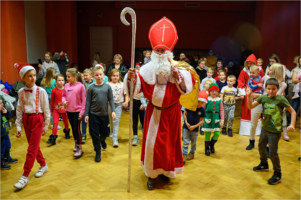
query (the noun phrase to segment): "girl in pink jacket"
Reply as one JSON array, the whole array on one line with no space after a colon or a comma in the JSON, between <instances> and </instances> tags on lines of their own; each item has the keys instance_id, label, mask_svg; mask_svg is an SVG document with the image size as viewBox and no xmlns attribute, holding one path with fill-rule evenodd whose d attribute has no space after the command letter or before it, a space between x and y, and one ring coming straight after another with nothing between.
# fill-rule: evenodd
<instances>
[{"instance_id":1,"label":"girl in pink jacket","mask_svg":"<svg viewBox=\"0 0 301 200\"><path fill-rule=\"evenodd\" d=\"M78 158L82 156L83 155L81 135L80 127L80 123L85 111L86 96L85 87L82 83L82 79L81 75L78 71L78 70L74 68L71 68L67 70L66 75L67 81L70 82L66 84L63 91L62 100L63 103L66 108L69 121L70 122L73 135L75 142L75 146L73 150L75 152L74 157Z\"/></svg>"}]
</instances>

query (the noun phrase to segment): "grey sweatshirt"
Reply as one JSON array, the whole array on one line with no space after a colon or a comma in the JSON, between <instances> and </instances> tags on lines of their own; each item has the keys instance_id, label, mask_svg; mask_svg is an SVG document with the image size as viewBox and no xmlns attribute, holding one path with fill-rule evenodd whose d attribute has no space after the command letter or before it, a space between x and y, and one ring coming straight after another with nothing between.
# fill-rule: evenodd
<instances>
[{"instance_id":1,"label":"grey sweatshirt","mask_svg":"<svg viewBox=\"0 0 301 200\"><path fill-rule=\"evenodd\" d=\"M108 115L108 102L109 102L112 109L112 112L115 112L115 106L112 91L111 86L107 84L97 85L93 84L88 87L88 89L85 108L85 116L89 116L89 113L91 113L98 116L103 116Z\"/></svg>"}]
</instances>

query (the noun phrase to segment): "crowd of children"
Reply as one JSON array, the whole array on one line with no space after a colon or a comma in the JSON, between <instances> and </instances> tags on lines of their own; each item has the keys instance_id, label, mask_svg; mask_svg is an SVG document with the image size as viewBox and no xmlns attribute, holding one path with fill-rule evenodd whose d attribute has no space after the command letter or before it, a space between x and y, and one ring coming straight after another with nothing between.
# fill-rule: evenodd
<instances>
[{"instance_id":1,"label":"crowd of children","mask_svg":"<svg viewBox=\"0 0 301 200\"><path fill-rule=\"evenodd\" d=\"M296 112L295 111L284 96L284 92L287 86L284 81L285 77L285 66L275 62L269 66L268 75L262 78L259 74L261 67L257 65L252 65L249 70L249 79L247 82L246 96L248 104L248 108L252 109L262 104L262 109L260 113L263 113L264 121L260 135L259 146L259 150L261 163L252 169L255 171L268 171L267 157L271 158L273 164L274 174L268 181L269 184L277 184L281 182L281 171L280 162L278 154L278 144L282 131L284 140L288 141L287 131L295 131ZM222 134L233 137L233 126L235 107L235 101L239 99L244 99L244 96L236 96L238 91L234 86L236 81L236 77L232 75L228 76L226 82L226 70L221 70L221 65L219 62L219 68L215 74L218 78L212 79L213 72L209 67L207 70L207 77L201 80L199 96L199 103L196 111L185 110L184 114L183 137L183 163L194 158L194 154L196 147L196 142L197 138L194 132L198 126L203 125L201 132L205 132L205 155L210 156L210 153L215 153L214 146L218 139L220 134L220 127L222 127ZM298 82L294 92L297 99L300 90ZM205 90L209 96L206 101L200 97ZM286 110L289 111L291 118L290 124L287 123ZM204 67L201 64L197 70L199 74ZM191 145L190 153L187 156L188 148L190 141ZM200 109L202 104L206 111ZM254 148L254 142L252 148L247 147L247 150ZM259 63L262 63L262 59L258 59ZM210 137L213 132L213 138ZM193 118L186 116L194 116ZM199 63L202 63L202 58ZM298 77L299 81L301 77ZM215 82L217 79L217 85Z\"/></svg>"},{"instance_id":2,"label":"crowd of children","mask_svg":"<svg viewBox=\"0 0 301 200\"><path fill-rule=\"evenodd\" d=\"M113 147L119 147L118 138L119 124L123 108L127 108L129 104L129 98L125 93L120 70L112 68L107 77L104 70L104 66L100 63L90 69L85 69L82 75L76 68L69 68L66 73L66 85L64 75L60 74L56 75L56 70L52 67L47 68L45 77L41 82L41 86L36 86L36 70L25 62L14 65L18 68L20 77L27 85L18 91L19 99L16 111L17 137L21 137L21 128L23 124L28 143L28 148L23 175L14 186L19 189L24 188L28 183L31 170L36 159L41 166L35 176L40 177L49 170L39 146L41 137L47 133L49 122L51 121L52 132L47 142L52 145L56 144L58 125L61 116L64 126L65 139L70 139L70 123L75 145L73 151L75 152L74 157L79 158L84 154L82 145L86 140L86 124L89 124L89 132L91 136L95 153L95 162L101 162L101 148L107 149L106 138L111 136ZM201 58L196 71L200 78L200 90L198 96L198 103L196 111L184 109L183 140L183 162L194 159L197 146L198 132L205 137L205 156L215 153L215 144L218 140L221 130L223 135L233 136L233 125L236 100L247 98L249 110L262 103L264 120L259 143L260 163L253 171L268 171L266 147L269 143L269 154L273 164L275 173L268 183L273 184L281 183L281 172L280 163L277 151L279 139L282 131L285 140L289 140L286 131L294 131L296 114L285 97L281 96L286 88L283 76L285 70L283 65L277 63L269 65L268 74L262 78L259 74L261 67L253 64L250 68L248 86L246 90L246 97L237 95L238 89L234 87L237 78L233 75L227 76L227 70L222 69L222 62L219 62L213 79L214 71L210 68L205 68L205 59ZM10 157L10 142L8 134L8 120L12 117L11 112L6 110L0 98L1 122L1 170L12 168L9 164L19 161ZM144 111L148 103L141 92L133 98L133 146L137 146L139 142L138 137L138 115L143 126ZM144 65L150 61L151 51L145 51ZM291 113L290 126L286 121L286 110ZM296 85L294 98L298 98L300 83ZM188 145L192 145L188 154ZM262 63L262 59L258 59L258 63ZM140 67L136 67L137 73ZM82 123L82 134L80 127Z\"/></svg>"}]
</instances>

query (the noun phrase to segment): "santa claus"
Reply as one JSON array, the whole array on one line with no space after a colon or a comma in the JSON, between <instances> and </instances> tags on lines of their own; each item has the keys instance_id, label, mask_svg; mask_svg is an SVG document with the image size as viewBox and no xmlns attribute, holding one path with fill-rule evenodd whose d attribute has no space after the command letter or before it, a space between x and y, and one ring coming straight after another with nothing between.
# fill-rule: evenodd
<instances>
[{"instance_id":1,"label":"santa claus","mask_svg":"<svg viewBox=\"0 0 301 200\"><path fill-rule=\"evenodd\" d=\"M253 65L257 65L257 61L255 55L251 54L246 60L244 63L244 68L240 73L238 80L238 96L242 96L241 120L240 125L239 134L244 135L250 135L250 143L245 149L250 150L254 148L255 139L255 135L260 135L261 129L261 120L260 115L262 111L261 105L259 105L253 109L249 111L247 104L247 99L243 97L245 97L246 93L245 94L245 89L247 85L247 83L250 78L250 67ZM259 74L262 78L264 76L264 72L262 68L259 66L260 70ZM254 97L253 96L254 99L258 97L258 96Z\"/></svg>"},{"instance_id":2,"label":"santa claus","mask_svg":"<svg viewBox=\"0 0 301 200\"><path fill-rule=\"evenodd\" d=\"M134 95L142 91L144 95L149 101L146 109L143 130L143 136L141 158L141 164L145 173L148 178L147 187L150 190L155 189L155 180L159 175L162 181L168 183L170 178L175 178L176 174L183 173L183 161L181 147L181 110L179 100L181 96L190 93L194 86L195 80L192 74L185 70L180 70L176 67L171 65L171 61L173 57L172 51L178 39L177 31L175 26L168 18L164 17L151 26L148 36L153 50L151 56L151 61L145 65L140 69L140 73L135 73L135 69L130 69L128 73L125 77L125 90L129 95L129 80L134 77Z\"/></svg>"}]
</instances>

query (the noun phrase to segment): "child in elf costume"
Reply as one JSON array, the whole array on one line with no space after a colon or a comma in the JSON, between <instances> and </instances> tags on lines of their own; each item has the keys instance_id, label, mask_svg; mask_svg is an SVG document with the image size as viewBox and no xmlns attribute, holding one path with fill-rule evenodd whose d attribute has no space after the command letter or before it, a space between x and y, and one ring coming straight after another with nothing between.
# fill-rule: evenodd
<instances>
[{"instance_id":1,"label":"child in elf costume","mask_svg":"<svg viewBox=\"0 0 301 200\"><path fill-rule=\"evenodd\" d=\"M217 141L220 134L220 127L222 127L224 122L224 111L223 107L222 100L219 96L219 88L217 84L216 83L212 83L209 87L209 96L207 100L206 111L206 115L204 125L202 129L205 133L205 154L210 157L210 150L212 154L216 152L215 151L214 146ZM214 134L210 142L211 133L214 132Z\"/></svg>"}]
</instances>

